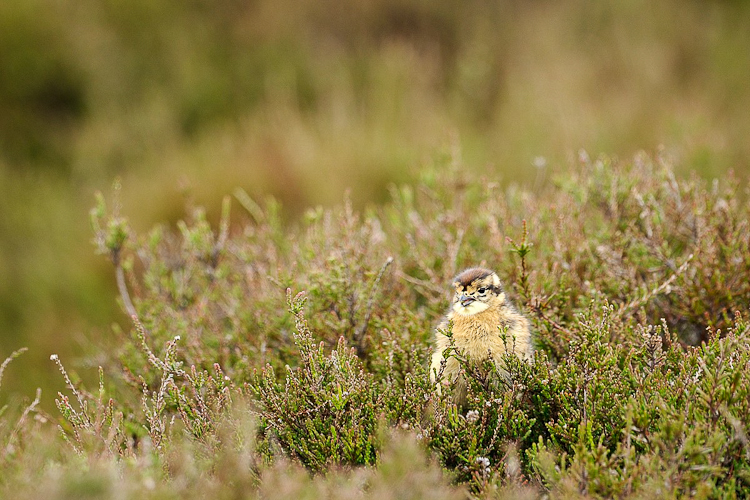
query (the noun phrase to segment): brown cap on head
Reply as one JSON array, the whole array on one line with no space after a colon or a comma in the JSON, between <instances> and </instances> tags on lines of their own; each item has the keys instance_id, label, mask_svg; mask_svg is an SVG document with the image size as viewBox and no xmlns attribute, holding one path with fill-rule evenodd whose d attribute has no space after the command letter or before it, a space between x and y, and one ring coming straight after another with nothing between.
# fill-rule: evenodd
<instances>
[{"instance_id":1,"label":"brown cap on head","mask_svg":"<svg viewBox=\"0 0 750 500\"><path fill-rule=\"evenodd\" d=\"M465 288L474 281L478 279L484 278L488 276L493 274L493 271L483 268L470 268L462 272L454 278L453 283L461 286Z\"/></svg>"}]
</instances>

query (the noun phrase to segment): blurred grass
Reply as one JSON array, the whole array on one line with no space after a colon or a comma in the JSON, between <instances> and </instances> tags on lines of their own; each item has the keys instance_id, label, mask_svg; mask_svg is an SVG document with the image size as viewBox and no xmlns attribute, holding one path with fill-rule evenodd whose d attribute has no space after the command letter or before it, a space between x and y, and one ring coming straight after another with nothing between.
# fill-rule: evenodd
<instances>
[{"instance_id":1,"label":"blurred grass","mask_svg":"<svg viewBox=\"0 0 750 500\"><path fill-rule=\"evenodd\" d=\"M532 182L544 169L535 165L565 166L579 148L626 156L639 149L653 150L663 144L680 158L679 164L707 176L720 176L730 167L747 174L750 157L750 30L750 4L739 1L496 2L444 0L311 1L100 0L4 0L0 5L0 355L24 344L32 347L8 382L30 394L35 385L49 389L54 368L47 360L50 353L83 354L88 339L118 317L111 271L102 258L93 256L87 214L95 190L106 188L115 176L123 177L125 208L138 231L150 227L155 220L177 220L189 199L218 211L220 197L239 186L255 197L274 194L293 215L308 205L338 203L348 187L357 205L383 200L389 183L407 181L416 175L418 166L447 145L460 147L466 164L514 182Z\"/></svg>"}]
</instances>

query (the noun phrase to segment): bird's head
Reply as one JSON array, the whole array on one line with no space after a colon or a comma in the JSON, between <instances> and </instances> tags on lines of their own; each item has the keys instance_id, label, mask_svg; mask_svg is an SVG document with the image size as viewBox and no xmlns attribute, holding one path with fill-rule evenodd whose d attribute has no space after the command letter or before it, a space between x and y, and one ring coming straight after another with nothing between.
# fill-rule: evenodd
<instances>
[{"instance_id":1,"label":"bird's head","mask_svg":"<svg viewBox=\"0 0 750 500\"><path fill-rule=\"evenodd\" d=\"M505 302L505 295L499 278L496 273L490 270L481 268L471 268L460 273L453 281L454 293L452 307L453 311L462 315L471 315L479 313L493 306L499 305Z\"/></svg>"}]
</instances>

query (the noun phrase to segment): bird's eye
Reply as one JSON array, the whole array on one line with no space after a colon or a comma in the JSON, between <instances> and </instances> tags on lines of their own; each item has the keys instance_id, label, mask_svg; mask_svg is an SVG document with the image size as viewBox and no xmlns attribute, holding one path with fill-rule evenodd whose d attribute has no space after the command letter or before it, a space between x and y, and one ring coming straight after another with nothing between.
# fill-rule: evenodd
<instances>
[{"instance_id":1,"label":"bird's eye","mask_svg":"<svg viewBox=\"0 0 750 500\"><path fill-rule=\"evenodd\" d=\"M483 294L486 292L486 288L484 287L480 288L479 287L478 293Z\"/></svg>"}]
</instances>

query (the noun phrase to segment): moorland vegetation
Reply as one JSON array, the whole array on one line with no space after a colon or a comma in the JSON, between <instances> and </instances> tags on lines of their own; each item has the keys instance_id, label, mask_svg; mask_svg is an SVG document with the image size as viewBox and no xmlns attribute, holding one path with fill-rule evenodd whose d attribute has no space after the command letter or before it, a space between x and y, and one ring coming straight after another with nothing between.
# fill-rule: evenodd
<instances>
[{"instance_id":1,"label":"moorland vegetation","mask_svg":"<svg viewBox=\"0 0 750 500\"><path fill-rule=\"evenodd\" d=\"M391 186L389 201L357 211L348 199L332 209L310 208L296 224L282 224L281 206L271 198L258 202L240 190L224 201L220 223L214 228L197 206L173 229L162 225L136 235L118 201L118 188L100 198L91 213L96 249L111 262L119 287L119 304L131 319L94 341L98 352L88 363L99 368L99 387L89 387L55 354L52 358L68 388L57 396L58 415L42 411L35 401L10 407L1 417L0 489L16 498L391 498L675 498L745 498L750 492L750 359L748 315L750 300L750 214L746 185L730 177L713 182L677 175L669 158L640 154L626 162L582 155L570 171L532 192L468 174L458 158L449 155L423 171L418 182ZM531 319L536 338L535 361L526 364L510 354L503 362L509 377L498 377L493 368L461 360L470 386L466 403L458 407L431 387L427 369L434 327L447 306L449 279L463 268L477 265L495 268L521 311Z\"/></svg>"}]
</instances>

